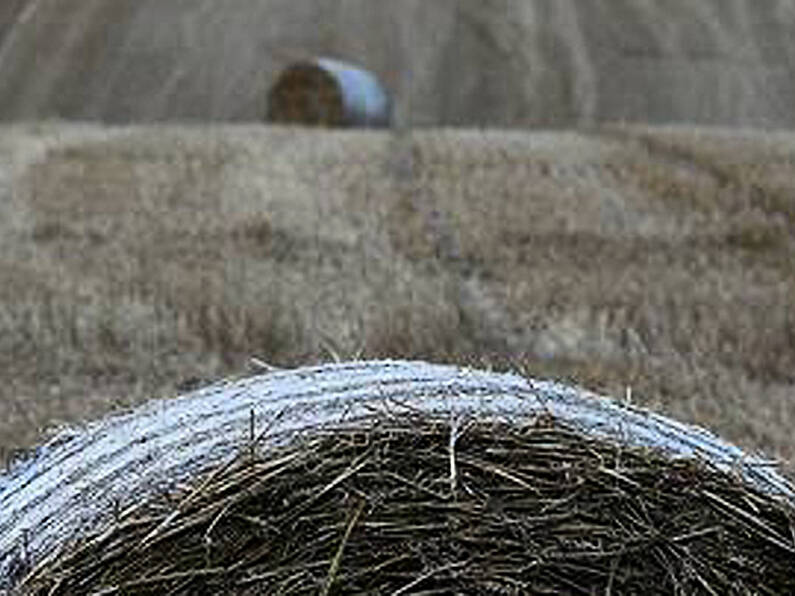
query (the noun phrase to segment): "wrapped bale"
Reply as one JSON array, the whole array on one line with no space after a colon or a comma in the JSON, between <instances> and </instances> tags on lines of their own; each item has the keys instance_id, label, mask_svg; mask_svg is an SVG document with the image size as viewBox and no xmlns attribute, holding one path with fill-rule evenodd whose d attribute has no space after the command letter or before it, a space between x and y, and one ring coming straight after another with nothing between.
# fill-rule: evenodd
<instances>
[{"instance_id":1,"label":"wrapped bale","mask_svg":"<svg viewBox=\"0 0 795 596\"><path fill-rule=\"evenodd\" d=\"M378 80L372 73L347 63L323 58L292 64L280 74L270 90L268 100L268 120L277 123L298 124L333 127L384 127L390 124L391 100Z\"/></svg>"},{"instance_id":2,"label":"wrapped bale","mask_svg":"<svg viewBox=\"0 0 795 596\"><path fill-rule=\"evenodd\" d=\"M795 490L768 462L746 454L705 431L571 387L521 377L417 362L373 361L303 368L218 384L172 400L153 403L127 414L61 433L0 480L0 569L8 587L43 593L192 593L224 590L254 594L266 590L411 592L446 588L469 593L512 590L526 592L648 591L789 593L795 590Z\"/></svg>"}]
</instances>

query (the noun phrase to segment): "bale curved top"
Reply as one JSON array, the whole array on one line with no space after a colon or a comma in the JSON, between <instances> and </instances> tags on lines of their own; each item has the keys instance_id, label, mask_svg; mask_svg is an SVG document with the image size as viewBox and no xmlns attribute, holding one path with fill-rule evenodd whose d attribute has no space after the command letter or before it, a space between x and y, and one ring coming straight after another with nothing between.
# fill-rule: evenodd
<instances>
[{"instance_id":1,"label":"bale curved top","mask_svg":"<svg viewBox=\"0 0 795 596\"><path fill-rule=\"evenodd\" d=\"M592 436L616 440L623 444L658 448L670 456L696 457L723 470L735 470L751 486L795 502L795 489L768 464L702 430L571 387L505 374L428 363L385 360L343 363L282 371L231 382L223 382L171 400L153 402L126 414L89 424L85 428L64 430L0 480L0 577L6 576L19 560L21 547L30 564L40 560L70 538L95 529L112 518L114 513L168 489L236 453L253 439L264 447L283 446L302 434L380 416L430 414L455 424L487 420L510 424L547 414Z\"/></svg>"}]
</instances>

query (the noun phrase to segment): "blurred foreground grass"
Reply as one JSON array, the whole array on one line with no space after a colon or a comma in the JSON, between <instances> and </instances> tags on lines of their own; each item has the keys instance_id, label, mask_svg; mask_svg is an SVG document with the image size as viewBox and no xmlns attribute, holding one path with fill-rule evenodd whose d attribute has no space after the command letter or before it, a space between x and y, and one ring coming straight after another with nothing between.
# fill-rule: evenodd
<instances>
[{"instance_id":1,"label":"blurred foreground grass","mask_svg":"<svg viewBox=\"0 0 795 596\"><path fill-rule=\"evenodd\" d=\"M583 132L423 131L402 147L387 133L317 131L253 126L104 128L78 125L38 124L3 128L0 146L0 450L5 458L15 449L32 445L43 427L86 419L154 397L171 395L220 376L249 373L251 356L282 367L336 358L371 357L416 358L522 370L525 374L569 380L618 397L630 391L634 402L709 428L742 445L790 460L795 456L795 236L795 134L675 128L608 128Z\"/></svg>"}]
</instances>

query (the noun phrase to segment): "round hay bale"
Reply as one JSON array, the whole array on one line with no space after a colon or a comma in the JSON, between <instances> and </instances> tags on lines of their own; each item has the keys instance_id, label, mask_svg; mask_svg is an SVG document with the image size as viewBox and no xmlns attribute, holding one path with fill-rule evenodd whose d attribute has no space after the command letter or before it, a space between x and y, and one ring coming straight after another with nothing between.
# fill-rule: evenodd
<instances>
[{"instance_id":1,"label":"round hay bale","mask_svg":"<svg viewBox=\"0 0 795 596\"><path fill-rule=\"evenodd\" d=\"M384 127L390 124L391 103L388 95L378 80L372 73L349 64L331 59L320 58L291 65L281 73L269 91L267 120L278 123L334 127Z\"/></svg>"},{"instance_id":2,"label":"round hay bale","mask_svg":"<svg viewBox=\"0 0 795 596\"><path fill-rule=\"evenodd\" d=\"M225 590L240 593L268 590L409 592L442 589L466 592L714 591L789 593L795 590L795 489L767 462L746 454L705 431L571 387L514 376L418 362L374 361L301 368L214 385L175 399L151 403L133 412L60 433L0 479L0 588L47 593L193 593Z\"/></svg>"}]
</instances>

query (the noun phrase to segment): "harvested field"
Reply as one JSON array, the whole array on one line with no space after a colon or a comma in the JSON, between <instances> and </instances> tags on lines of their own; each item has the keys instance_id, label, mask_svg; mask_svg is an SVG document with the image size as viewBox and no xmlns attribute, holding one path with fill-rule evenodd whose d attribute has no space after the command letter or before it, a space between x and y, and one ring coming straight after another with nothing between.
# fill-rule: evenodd
<instances>
[{"instance_id":1,"label":"harvested field","mask_svg":"<svg viewBox=\"0 0 795 596\"><path fill-rule=\"evenodd\" d=\"M4 459L37 441L43 427L90 418L225 376L251 372L250 356L287 367L335 358L394 357L475 364L565 380L617 397L631 392L632 402L714 430L733 442L791 462L793 455L795 340L795 233L795 138L792 134L684 128L606 128L585 132L425 131L400 142L387 132L325 132L249 126L157 128L43 124L6 127L0 136L0 387L0 444Z\"/></svg>"},{"instance_id":2,"label":"harvested field","mask_svg":"<svg viewBox=\"0 0 795 596\"><path fill-rule=\"evenodd\" d=\"M0 505L8 515L0 527L0 571L36 594L148 593L232 590L236 593L362 591L413 592L453 585L462 590L589 593L596 587L622 592L643 590L655 593L743 590L780 594L795 588L795 488L769 466L703 431L563 385L520 377L416 362L380 361L295 369L217 385L57 436L0 482Z\"/></svg>"},{"instance_id":3,"label":"harvested field","mask_svg":"<svg viewBox=\"0 0 795 596\"><path fill-rule=\"evenodd\" d=\"M235 0L234 10L218 10L216 0L82 0L79 5L51 0L3 0L0 15L0 121L54 118L122 123L161 121L255 121L264 119L268 90L280 71L293 62L324 56L361 65L385 82L396 102L400 122L423 126L570 127L617 121L664 124L673 122L771 128L794 127L795 67L794 27L795 7L791 0L669 0L665 2L545 0L348 0L332 3L322 0Z\"/></svg>"}]
</instances>

